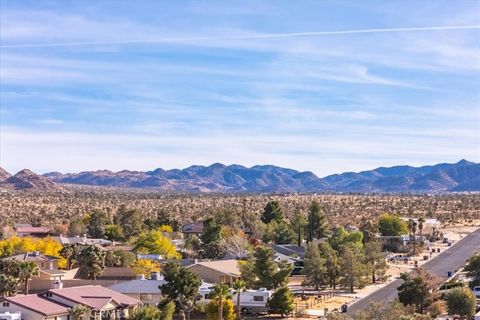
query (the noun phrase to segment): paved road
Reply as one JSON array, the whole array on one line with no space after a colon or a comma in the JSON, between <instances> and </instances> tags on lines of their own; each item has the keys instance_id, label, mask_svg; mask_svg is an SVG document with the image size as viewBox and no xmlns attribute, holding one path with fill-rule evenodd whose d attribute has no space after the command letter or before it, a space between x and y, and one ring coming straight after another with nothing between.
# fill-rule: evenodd
<instances>
[{"instance_id":1,"label":"paved road","mask_svg":"<svg viewBox=\"0 0 480 320\"><path fill-rule=\"evenodd\" d=\"M472 256L475 252L480 251L480 229L478 229L460 240L450 248L444 251L424 264L423 268L427 271L435 275L445 278L447 278L447 271L454 271L465 265L466 260ZM397 288L402 282L402 280L398 279L364 298L349 306L348 310L348 314L352 314L366 308L373 302L387 303L397 298Z\"/></svg>"}]
</instances>

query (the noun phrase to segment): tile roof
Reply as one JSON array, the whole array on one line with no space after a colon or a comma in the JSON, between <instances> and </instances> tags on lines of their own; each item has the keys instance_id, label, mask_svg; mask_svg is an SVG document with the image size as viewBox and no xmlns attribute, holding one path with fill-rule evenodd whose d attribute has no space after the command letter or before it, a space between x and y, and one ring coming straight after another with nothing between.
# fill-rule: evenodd
<instances>
[{"instance_id":1,"label":"tile roof","mask_svg":"<svg viewBox=\"0 0 480 320\"><path fill-rule=\"evenodd\" d=\"M239 261L231 259L233 260L221 260L211 261L199 262L193 265L187 267L187 268L191 268L197 265L203 266L207 268L215 270L225 274L228 274L237 277L241 276L240 275L240 271L238 266L238 262Z\"/></svg>"},{"instance_id":2,"label":"tile roof","mask_svg":"<svg viewBox=\"0 0 480 320\"><path fill-rule=\"evenodd\" d=\"M57 302L52 301L40 296L33 294L28 295L19 295L14 297L10 297L4 298L4 300L31 310L37 313L47 316L69 313L69 308L66 306Z\"/></svg>"},{"instance_id":3,"label":"tile roof","mask_svg":"<svg viewBox=\"0 0 480 320\"><path fill-rule=\"evenodd\" d=\"M57 295L73 302L85 305L94 309L99 310L112 300L121 305L132 306L142 303L139 300L132 298L113 290L100 286L89 285L91 286L83 286L49 290L52 294Z\"/></svg>"}]
</instances>

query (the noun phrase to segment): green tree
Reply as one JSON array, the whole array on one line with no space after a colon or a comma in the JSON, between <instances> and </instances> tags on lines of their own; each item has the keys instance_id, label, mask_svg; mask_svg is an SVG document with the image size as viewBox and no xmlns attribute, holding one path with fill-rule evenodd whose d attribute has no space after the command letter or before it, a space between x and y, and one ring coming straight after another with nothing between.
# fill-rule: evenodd
<instances>
[{"instance_id":1,"label":"green tree","mask_svg":"<svg viewBox=\"0 0 480 320\"><path fill-rule=\"evenodd\" d=\"M254 271L256 275L258 287L264 287L268 289L274 289L286 285L289 277L293 269L292 265L283 261L279 262L278 263L274 261L274 252L271 248L260 246L255 249L254 256Z\"/></svg>"},{"instance_id":2,"label":"green tree","mask_svg":"<svg viewBox=\"0 0 480 320\"><path fill-rule=\"evenodd\" d=\"M233 284L233 289L235 290L236 294L237 301L236 308L237 319L240 320L241 318L241 301L240 297L242 292L245 291L246 287L246 282L240 279L238 280L236 280Z\"/></svg>"},{"instance_id":3,"label":"green tree","mask_svg":"<svg viewBox=\"0 0 480 320\"><path fill-rule=\"evenodd\" d=\"M215 283L210 294L212 299L214 300L218 308L218 320L224 320L224 312L223 308L224 304L227 299L231 298L228 285L224 284L221 284L217 283L216 285Z\"/></svg>"},{"instance_id":4,"label":"green tree","mask_svg":"<svg viewBox=\"0 0 480 320\"><path fill-rule=\"evenodd\" d=\"M363 242L364 244L372 241L375 241L378 233L378 225L371 220L372 219L362 218L362 220L359 229L362 232L363 236Z\"/></svg>"},{"instance_id":5,"label":"green tree","mask_svg":"<svg viewBox=\"0 0 480 320\"><path fill-rule=\"evenodd\" d=\"M19 277L18 277L20 284L21 282L24 286L24 293L27 294L29 293L29 283L30 279L37 277L40 275L40 270L37 265L33 262L29 261L22 261L20 262L19 263Z\"/></svg>"},{"instance_id":6,"label":"green tree","mask_svg":"<svg viewBox=\"0 0 480 320\"><path fill-rule=\"evenodd\" d=\"M275 234L274 240L275 244L288 244L292 243L295 237L294 231L293 231L291 226L286 223L288 222L284 221L280 221L279 223L276 223ZM274 222L269 223L273 225Z\"/></svg>"},{"instance_id":7,"label":"green tree","mask_svg":"<svg viewBox=\"0 0 480 320\"><path fill-rule=\"evenodd\" d=\"M308 215L307 230L308 230L307 239L309 243L315 239L319 239L327 236L328 231L325 219L325 216L318 202L314 201L310 204Z\"/></svg>"},{"instance_id":8,"label":"green tree","mask_svg":"<svg viewBox=\"0 0 480 320\"><path fill-rule=\"evenodd\" d=\"M106 226L109 222L107 215L103 212L97 209L95 209L90 215L90 217L87 226L86 225L88 235L93 238L104 238L105 236L105 228Z\"/></svg>"},{"instance_id":9,"label":"green tree","mask_svg":"<svg viewBox=\"0 0 480 320\"><path fill-rule=\"evenodd\" d=\"M337 252L332 248L328 242L324 242L319 244L319 251L321 258L325 259L326 275L328 278L329 285L335 290L336 288L337 280L339 276L340 268Z\"/></svg>"},{"instance_id":10,"label":"green tree","mask_svg":"<svg viewBox=\"0 0 480 320\"><path fill-rule=\"evenodd\" d=\"M301 246L302 245L302 241L305 237L305 232L307 224L307 220L305 216L302 212L298 211L297 211L292 218L291 223L292 229L294 230L296 237L297 246Z\"/></svg>"},{"instance_id":11,"label":"green tree","mask_svg":"<svg viewBox=\"0 0 480 320\"><path fill-rule=\"evenodd\" d=\"M105 235L106 239L113 241L120 241L124 240L125 236L123 232L123 230L121 226L116 224L110 224L105 226Z\"/></svg>"},{"instance_id":12,"label":"green tree","mask_svg":"<svg viewBox=\"0 0 480 320\"><path fill-rule=\"evenodd\" d=\"M217 224L213 218L209 218L203 222L203 232L200 238L202 242L201 247L201 254L204 258L213 259L217 259L223 257L225 254L221 241L222 240L221 231L221 225Z\"/></svg>"},{"instance_id":13,"label":"green tree","mask_svg":"<svg viewBox=\"0 0 480 320\"><path fill-rule=\"evenodd\" d=\"M16 278L10 275L4 273L0 273L0 296L3 297L7 297L16 295L19 282L20 281Z\"/></svg>"},{"instance_id":14,"label":"green tree","mask_svg":"<svg viewBox=\"0 0 480 320\"><path fill-rule=\"evenodd\" d=\"M384 255L382 251L382 244L377 241L366 242L364 251L365 253L365 264L371 275L372 283L376 283L376 280L379 278L383 279L387 270L388 266Z\"/></svg>"},{"instance_id":15,"label":"green tree","mask_svg":"<svg viewBox=\"0 0 480 320\"><path fill-rule=\"evenodd\" d=\"M150 305L147 305L140 307L136 310L135 310L131 319L134 320L160 320L162 315L162 313L160 309L154 306Z\"/></svg>"},{"instance_id":16,"label":"green tree","mask_svg":"<svg viewBox=\"0 0 480 320\"><path fill-rule=\"evenodd\" d=\"M79 252L76 258L79 268L79 274L81 278L86 279L90 279L95 280L103 271L105 267L105 259L106 253L101 249L93 245L87 245L82 248Z\"/></svg>"},{"instance_id":17,"label":"green tree","mask_svg":"<svg viewBox=\"0 0 480 320\"><path fill-rule=\"evenodd\" d=\"M348 243L342 247L340 258L340 273L342 277L339 282L345 287L348 287L353 294L355 287L361 288L365 285L365 281L364 276L366 273L365 267L362 262L364 258L361 249L360 249L352 243Z\"/></svg>"},{"instance_id":18,"label":"green tree","mask_svg":"<svg viewBox=\"0 0 480 320\"><path fill-rule=\"evenodd\" d=\"M162 270L166 283L161 288L162 294L166 296L177 305L179 309L183 311L187 320L190 320L190 314L195 307L197 295L202 282L202 280L194 273L188 269L173 262L168 262Z\"/></svg>"},{"instance_id":19,"label":"green tree","mask_svg":"<svg viewBox=\"0 0 480 320\"><path fill-rule=\"evenodd\" d=\"M134 236L139 235L142 230L143 226L143 218L141 213L136 209L128 209L125 205L121 205L114 218L114 223L122 228L124 236L127 240Z\"/></svg>"},{"instance_id":20,"label":"green tree","mask_svg":"<svg viewBox=\"0 0 480 320\"><path fill-rule=\"evenodd\" d=\"M423 313L426 309L435 299L435 295L432 294L436 286L436 284L432 276L420 269L417 274L413 276L407 273L402 273L400 278L404 281L398 288L397 287L399 300L402 304L407 305L411 305L415 306L416 312Z\"/></svg>"},{"instance_id":21,"label":"green tree","mask_svg":"<svg viewBox=\"0 0 480 320\"><path fill-rule=\"evenodd\" d=\"M294 299L293 295L291 291L288 287L284 286L278 289L273 293L272 297L268 300L267 305L270 313L279 314L283 317L288 314L292 312L294 308Z\"/></svg>"},{"instance_id":22,"label":"green tree","mask_svg":"<svg viewBox=\"0 0 480 320\"><path fill-rule=\"evenodd\" d=\"M345 244L350 243L360 248L363 246L363 235L361 231L357 231L347 232L344 227L338 226L334 231L332 235L328 240L328 242L332 247L335 251L340 251Z\"/></svg>"},{"instance_id":23,"label":"green tree","mask_svg":"<svg viewBox=\"0 0 480 320\"><path fill-rule=\"evenodd\" d=\"M238 263L240 271L241 276L240 277L241 280L245 282L245 284L246 288L251 289L255 288L257 283L257 277L255 271L255 264L253 260L249 259L250 260L239 261Z\"/></svg>"},{"instance_id":24,"label":"green tree","mask_svg":"<svg viewBox=\"0 0 480 320\"><path fill-rule=\"evenodd\" d=\"M458 315L464 318L472 319L475 314L476 302L476 297L470 289L466 288L455 288L448 292L446 298L448 309L449 314L454 315Z\"/></svg>"},{"instance_id":25,"label":"green tree","mask_svg":"<svg viewBox=\"0 0 480 320\"><path fill-rule=\"evenodd\" d=\"M409 231L407 223L399 217L395 215L388 214L384 214L379 217L378 225L379 231L382 236L399 236L403 235L408 234Z\"/></svg>"},{"instance_id":26,"label":"green tree","mask_svg":"<svg viewBox=\"0 0 480 320\"><path fill-rule=\"evenodd\" d=\"M419 235L421 240L422 246L424 242L423 239L423 232L425 220L425 218L421 216L422 217L419 217L417 221L418 221L418 222Z\"/></svg>"},{"instance_id":27,"label":"green tree","mask_svg":"<svg viewBox=\"0 0 480 320\"><path fill-rule=\"evenodd\" d=\"M328 283L328 278L327 269L325 265L327 261L321 257L320 252L318 246L310 242L307 246L306 253L304 261L304 265L303 272L305 276L304 284L311 286L314 286L317 291L321 285L322 286Z\"/></svg>"},{"instance_id":28,"label":"green tree","mask_svg":"<svg viewBox=\"0 0 480 320\"><path fill-rule=\"evenodd\" d=\"M472 279L470 283L470 287L479 286L480 284L480 253L478 253L470 257L465 266L464 271L466 271L468 277Z\"/></svg>"},{"instance_id":29,"label":"green tree","mask_svg":"<svg viewBox=\"0 0 480 320\"><path fill-rule=\"evenodd\" d=\"M67 243L62 246L62 248L59 253L61 257L65 258L67 262L66 265L67 270L71 270L76 261L75 260L80 250L79 245L77 244L73 244Z\"/></svg>"},{"instance_id":30,"label":"green tree","mask_svg":"<svg viewBox=\"0 0 480 320\"><path fill-rule=\"evenodd\" d=\"M173 318L175 311L175 303L172 301L170 301L168 302L162 306L161 310L162 312L160 319L161 320L173 320Z\"/></svg>"},{"instance_id":31,"label":"green tree","mask_svg":"<svg viewBox=\"0 0 480 320\"><path fill-rule=\"evenodd\" d=\"M261 217L262 222L266 224L267 224L275 220L275 221L280 222L283 220L283 211L278 201L274 200L268 202Z\"/></svg>"}]
</instances>

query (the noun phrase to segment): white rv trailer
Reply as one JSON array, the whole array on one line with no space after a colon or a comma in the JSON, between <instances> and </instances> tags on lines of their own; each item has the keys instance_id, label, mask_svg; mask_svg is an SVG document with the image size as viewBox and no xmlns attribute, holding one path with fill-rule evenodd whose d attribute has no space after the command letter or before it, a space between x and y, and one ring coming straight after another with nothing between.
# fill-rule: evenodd
<instances>
[{"instance_id":1,"label":"white rv trailer","mask_svg":"<svg viewBox=\"0 0 480 320\"><path fill-rule=\"evenodd\" d=\"M253 314L264 313L268 311L267 304L268 300L271 296L273 292L261 287L259 290L246 290L240 294L240 309L243 314ZM211 287L200 287L200 302L208 303L210 300ZM237 293L235 290L231 290L232 301L236 307L237 301Z\"/></svg>"}]
</instances>

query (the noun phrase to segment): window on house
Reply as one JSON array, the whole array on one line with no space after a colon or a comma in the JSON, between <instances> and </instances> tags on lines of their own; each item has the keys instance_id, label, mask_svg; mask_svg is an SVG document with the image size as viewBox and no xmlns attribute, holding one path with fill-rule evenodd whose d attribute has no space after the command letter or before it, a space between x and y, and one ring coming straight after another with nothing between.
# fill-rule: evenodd
<instances>
[{"instance_id":1,"label":"window on house","mask_svg":"<svg viewBox=\"0 0 480 320\"><path fill-rule=\"evenodd\" d=\"M227 276L220 276L219 281L220 279L220 283L229 283L230 281L229 282L229 277Z\"/></svg>"},{"instance_id":2,"label":"window on house","mask_svg":"<svg viewBox=\"0 0 480 320\"><path fill-rule=\"evenodd\" d=\"M254 301L264 301L264 296L254 296Z\"/></svg>"},{"instance_id":3,"label":"window on house","mask_svg":"<svg viewBox=\"0 0 480 320\"><path fill-rule=\"evenodd\" d=\"M9 302L3 302L3 307L9 307Z\"/></svg>"}]
</instances>

